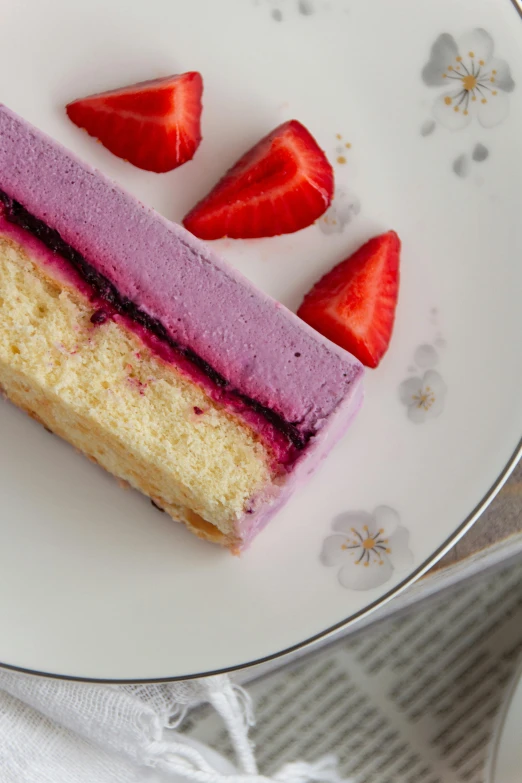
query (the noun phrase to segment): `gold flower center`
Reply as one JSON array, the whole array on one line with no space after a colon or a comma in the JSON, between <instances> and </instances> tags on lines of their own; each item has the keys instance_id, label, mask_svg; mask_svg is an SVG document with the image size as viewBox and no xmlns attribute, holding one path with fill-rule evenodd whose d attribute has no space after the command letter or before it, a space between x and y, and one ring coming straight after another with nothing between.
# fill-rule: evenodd
<instances>
[{"instance_id":1,"label":"gold flower center","mask_svg":"<svg viewBox=\"0 0 522 783\"><path fill-rule=\"evenodd\" d=\"M422 408L427 411L432 406L435 401L435 396L433 392L428 385L425 390L421 389L418 394L412 395L412 399L418 408Z\"/></svg>"},{"instance_id":2,"label":"gold flower center","mask_svg":"<svg viewBox=\"0 0 522 783\"><path fill-rule=\"evenodd\" d=\"M471 74L462 77L462 84L464 89L469 92L473 91L477 85L477 81L476 77Z\"/></svg>"},{"instance_id":3,"label":"gold flower center","mask_svg":"<svg viewBox=\"0 0 522 783\"><path fill-rule=\"evenodd\" d=\"M375 539L371 538L366 538L362 543L363 548L367 550L373 549L375 547L376 543Z\"/></svg>"}]
</instances>

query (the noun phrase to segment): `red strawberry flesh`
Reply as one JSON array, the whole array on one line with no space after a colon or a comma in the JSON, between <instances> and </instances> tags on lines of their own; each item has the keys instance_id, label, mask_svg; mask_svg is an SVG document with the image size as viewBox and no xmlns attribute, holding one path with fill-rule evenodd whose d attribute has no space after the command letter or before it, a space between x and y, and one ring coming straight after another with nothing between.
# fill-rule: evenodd
<instances>
[{"instance_id":1,"label":"red strawberry flesh","mask_svg":"<svg viewBox=\"0 0 522 783\"><path fill-rule=\"evenodd\" d=\"M329 207L333 192L333 170L325 155L307 129L295 119L279 126L240 158L205 198L190 211L183 221L185 227L197 236L204 239L216 239L226 236L234 238L247 238L264 237L295 232L313 223Z\"/></svg>"},{"instance_id":2,"label":"red strawberry flesh","mask_svg":"<svg viewBox=\"0 0 522 783\"><path fill-rule=\"evenodd\" d=\"M389 345L394 323L399 281L400 239L393 230L371 239L348 258L336 266L320 279L306 296L298 311L299 316L323 335L350 352L368 367L377 367Z\"/></svg>"},{"instance_id":3,"label":"red strawberry flesh","mask_svg":"<svg viewBox=\"0 0 522 783\"><path fill-rule=\"evenodd\" d=\"M74 123L96 138L110 151L140 168L151 171L164 172L174 169L192 158L201 140L200 120L202 108L201 99L203 86L201 75L197 72L188 72L183 74L165 77L94 95L69 103L66 107L67 114Z\"/></svg>"}]
</instances>

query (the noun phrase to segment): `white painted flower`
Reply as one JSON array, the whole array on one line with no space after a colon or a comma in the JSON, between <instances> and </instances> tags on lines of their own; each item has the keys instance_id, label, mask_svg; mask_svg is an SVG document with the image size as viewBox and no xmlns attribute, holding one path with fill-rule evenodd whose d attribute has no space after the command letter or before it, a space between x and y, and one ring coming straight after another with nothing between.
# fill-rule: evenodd
<instances>
[{"instance_id":1,"label":"white painted flower","mask_svg":"<svg viewBox=\"0 0 522 783\"><path fill-rule=\"evenodd\" d=\"M413 556L408 546L409 534L406 528L402 527L397 512L386 506L378 506L372 515L366 512L349 512L341 515L332 523L335 534L330 536L325 540L321 554L321 561L325 566L338 567L338 578L341 586L355 590L366 590L380 586L390 579L394 570L400 571L408 568L413 563Z\"/></svg>"},{"instance_id":2,"label":"white painted flower","mask_svg":"<svg viewBox=\"0 0 522 783\"><path fill-rule=\"evenodd\" d=\"M359 200L355 194L342 187L337 187L334 196L332 203L328 209L324 214L317 222L320 229L323 233L328 234L339 233L360 213L361 205Z\"/></svg>"},{"instance_id":3,"label":"white painted flower","mask_svg":"<svg viewBox=\"0 0 522 783\"><path fill-rule=\"evenodd\" d=\"M434 370L429 370L421 377L413 377L406 380L399 386L399 396L402 403L407 406L408 419L416 423L423 423L426 419L438 417L443 410L447 388L440 374Z\"/></svg>"},{"instance_id":4,"label":"white painted flower","mask_svg":"<svg viewBox=\"0 0 522 783\"><path fill-rule=\"evenodd\" d=\"M515 84L511 76L509 65L504 60L494 57L494 41L484 29L477 28L462 37L457 43L452 36L447 33L441 34L432 46L430 58L422 72L423 81L429 86L448 88L436 98L433 108L433 117L450 130L458 130L468 125L474 115L482 126L488 128L501 123L507 115L509 108L508 93L514 89Z\"/></svg>"}]
</instances>

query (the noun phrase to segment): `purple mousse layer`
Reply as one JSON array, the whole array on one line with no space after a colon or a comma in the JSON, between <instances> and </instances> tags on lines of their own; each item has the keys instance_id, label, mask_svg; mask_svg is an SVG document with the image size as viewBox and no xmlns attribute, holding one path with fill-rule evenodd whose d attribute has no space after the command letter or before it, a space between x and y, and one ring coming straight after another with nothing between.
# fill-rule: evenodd
<instances>
[{"instance_id":1,"label":"purple mousse layer","mask_svg":"<svg viewBox=\"0 0 522 783\"><path fill-rule=\"evenodd\" d=\"M265 295L186 230L170 222L123 191L120 187L0 104L0 189L28 213L59 234L62 241L76 251L94 271L110 282L120 297L163 328L170 342L195 356L226 385L228 390L273 413L291 427L303 447L326 423L359 383L364 369L354 357L327 341L279 303Z\"/></svg>"},{"instance_id":2,"label":"purple mousse layer","mask_svg":"<svg viewBox=\"0 0 522 783\"><path fill-rule=\"evenodd\" d=\"M23 247L32 259L47 268L51 275L77 288L91 303L96 309L90 319L94 326L101 325L111 319L134 332L147 347L163 362L175 365L183 374L202 387L211 398L237 414L260 435L264 443L269 447L272 457L272 468L276 474L289 470L302 452L294 446L289 438L283 431L284 427L278 426L238 396L219 386L196 364L163 339L128 316L120 314L112 305L98 295L76 268L61 255L51 249L38 238L35 233L24 228L15 220L6 218L5 194L0 190L0 234L7 237Z\"/></svg>"}]
</instances>

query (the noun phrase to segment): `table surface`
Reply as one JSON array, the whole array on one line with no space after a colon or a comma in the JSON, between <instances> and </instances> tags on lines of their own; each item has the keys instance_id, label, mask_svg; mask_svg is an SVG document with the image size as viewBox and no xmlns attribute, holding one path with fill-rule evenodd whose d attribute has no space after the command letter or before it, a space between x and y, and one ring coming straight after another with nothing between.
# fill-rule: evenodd
<instances>
[{"instance_id":1,"label":"table surface","mask_svg":"<svg viewBox=\"0 0 522 783\"><path fill-rule=\"evenodd\" d=\"M492 546L513 536L522 535L522 462L520 462L506 484L489 507L469 531L450 551L446 556L439 561L429 573L461 562Z\"/></svg>"}]
</instances>

